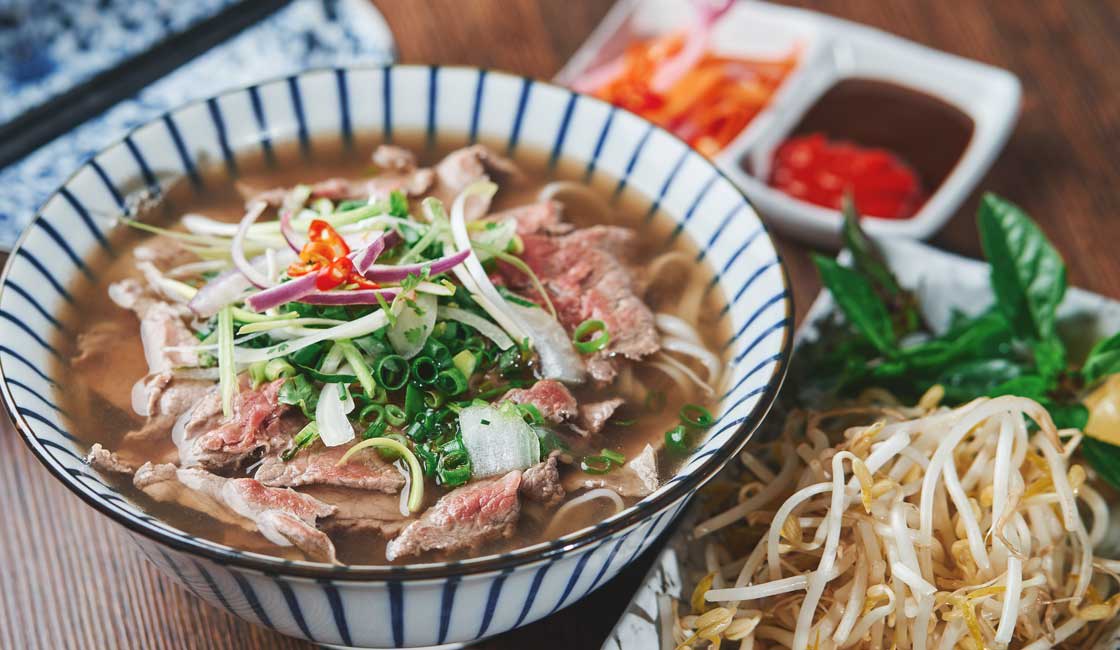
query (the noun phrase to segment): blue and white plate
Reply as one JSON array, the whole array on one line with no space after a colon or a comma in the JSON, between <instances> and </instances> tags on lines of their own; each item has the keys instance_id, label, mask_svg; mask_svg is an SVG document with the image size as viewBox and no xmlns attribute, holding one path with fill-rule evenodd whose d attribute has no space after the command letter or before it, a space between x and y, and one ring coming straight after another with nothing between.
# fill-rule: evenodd
<instances>
[{"instance_id":1,"label":"blue and white plate","mask_svg":"<svg viewBox=\"0 0 1120 650\"><path fill-rule=\"evenodd\" d=\"M187 105L142 126L92 158L49 199L25 231L7 265L0 290L0 388L22 436L50 472L85 501L130 531L150 560L197 595L252 622L316 642L371 647L404 647L472 641L529 623L573 603L608 580L667 529L700 485L713 476L748 440L773 401L784 375L790 343L791 303L785 272L772 242L746 198L709 161L676 138L636 116L545 82L472 68L393 66L317 70L260 84ZM504 143L508 153L523 147L579 163L591 179L616 179L619 193L654 200L678 225L671 236L686 234L718 273L715 287L727 296L733 334L725 344L732 366L729 388L716 409L718 420L675 478L640 503L596 525L552 541L506 553L453 562L394 566L340 566L279 560L194 537L153 518L118 494L82 462L84 446L72 437L65 414L58 410L56 388L67 380L53 371L59 312L70 302L72 281L91 270L82 261L110 246L111 221L99 216L118 213L126 203L126 187L162 187L197 170L201 160L219 161L235 152L253 152L282 140L367 134L386 140L404 131L426 131L438 143L450 138Z\"/></svg>"},{"instance_id":2,"label":"blue and white plate","mask_svg":"<svg viewBox=\"0 0 1120 650\"><path fill-rule=\"evenodd\" d=\"M391 62L395 56L395 45L387 25L370 0L293 0L289 5L230 40L185 65L137 94L28 155L22 160L0 170L0 251L9 250L38 207L87 159L134 128L179 105L266 78L296 73L309 67ZM100 51L107 44L91 31L89 47L101 53L69 52L68 56L93 60L113 54ZM133 35L117 34L116 39L133 40ZM177 16L188 12L181 9L171 12ZM217 0L206 0L205 5L217 5Z\"/></svg>"}]
</instances>

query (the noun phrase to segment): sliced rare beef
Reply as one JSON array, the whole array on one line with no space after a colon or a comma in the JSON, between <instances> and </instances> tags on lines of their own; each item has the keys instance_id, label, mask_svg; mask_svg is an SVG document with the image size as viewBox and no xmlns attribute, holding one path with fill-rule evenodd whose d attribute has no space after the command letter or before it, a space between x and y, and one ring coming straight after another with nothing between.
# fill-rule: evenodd
<instances>
[{"instance_id":1,"label":"sliced rare beef","mask_svg":"<svg viewBox=\"0 0 1120 650\"><path fill-rule=\"evenodd\" d=\"M398 495L347 488L323 486L304 487L301 491L335 507L336 513L319 522L323 529L335 533L366 533L379 535L387 539L395 536L416 518L408 513L407 506L401 501L406 499L406 495Z\"/></svg>"},{"instance_id":2,"label":"sliced rare beef","mask_svg":"<svg viewBox=\"0 0 1120 650\"><path fill-rule=\"evenodd\" d=\"M502 477L471 482L445 495L387 545L386 556L390 561L428 551L451 552L475 548L486 542L513 536L520 511L518 491L522 481L522 472L515 470Z\"/></svg>"},{"instance_id":3,"label":"sliced rare beef","mask_svg":"<svg viewBox=\"0 0 1120 650\"><path fill-rule=\"evenodd\" d=\"M99 443L95 443L91 448L85 459L86 463L92 467L106 473L132 474L135 470L134 466L122 460L117 453L111 451L105 448Z\"/></svg>"},{"instance_id":4,"label":"sliced rare beef","mask_svg":"<svg viewBox=\"0 0 1120 650\"><path fill-rule=\"evenodd\" d=\"M639 455L630 460L621 467L600 475L591 475L581 472L574 472L566 476L563 485L569 491L576 491L581 489L607 487L624 497L642 498L652 493L659 487L656 452L652 445L647 444Z\"/></svg>"},{"instance_id":5,"label":"sliced rare beef","mask_svg":"<svg viewBox=\"0 0 1120 650\"><path fill-rule=\"evenodd\" d=\"M427 192L436 180L436 174L432 169L418 169L415 156L407 149L391 145L379 145L372 155L373 163L379 168L379 173L367 181L366 188L371 197L382 199L386 198L394 191L398 190L411 197L420 196Z\"/></svg>"},{"instance_id":6,"label":"sliced rare beef","mask_svg":"<svg viewBox=\"0 0 1120 650\"><path fill-rule=\"evenodd\" d=\"M626 402L620 398L609 399L580 405L577 421L577 426L581 431L593 434L600 432L617 409Z\"/></svg>"},{"instance_id":7,"label":"sliced rare beef","mask_svg":"<svg viewBox=\"0 0 1120 650\"><path fill-rule=\"evenodd\" d=\"M548 459L526 470L523 474L520 490L520 494L529 500L537 502L549 507L555 507L563 501L566 495L566 491L561 483L557 463L558 452L553 452Z\"/></svg>"},{"instance_id":8,"label":"sliced rare beef","mask_svg":"<svg viewBox=\"0 0 1120 650\"><path fill-rule=\"evenodd\" d=\"M472 145L450 153L435 166L435 183L430 192L442 202L449 212L454 201L462 191L475 182L485 180L495 180L505 182L516 181L521 175L519 168L510 160L495 153L483 145ZM466 205L466 220L472 221L481 217L489 211L490 200L475 196Z\"/></svg>"},{"instance_id":9,"label":"sliced rare beef","mask_svg":"<svg viewBox=\"0 0 1120 650\"><path fill-rule=\"evenodd\" d=\"M618 407L625 402L620 398L616 398L580 405L567 387L558 381L546 379L537 381L532 387L520 389L513 389L505 394L504 399L521 404L530 404L535 406L545 420L555 425L566 423L570 425L572 430L581 435L599 433Z\"/></svg>"},{"instance_id":10,"label":"sliced rare beef","mask_svg":"<svg viewBox=\"0 0 1120 650\"><path fill-rule=\"evenodd\" d=\"M140 318L140 336L150 373L169 371L177 367L197 365L197 354L188 347L198 346L198 341L183 321L186 308L173 305L162 300L138 280L130 278L113 284L109 287L110 298L120 307L132 310Z\"/></svg>"},{"instance_id":11,"label":"sliced rare beef","mask_svg":"<svg viewBox=\"0 0 1120 650\"><path fill-rule=\"evenodd\" d=\"M297 454L287 462L272 454L263 461L255 474L255 479L268 486L281 487L296 487L310 485L330 485L397 494L405 483L405 479L395 466L385 461L376 453L362 453L345 464L337 464L348 450L348 446L325 447L320 441L312 447Z\"/></svg>"},{"instance_id":12,"label":"sliced rare beef","mask_svg":"<svg viewBox=\"0 0 1120 650\"><path fill-rule=\"evenodd\" d=\"M181 464L185 467L197 466L212 471L228 473L244 465L246 461L262 452L267 454L287 447L293 436L306 424L302 414L278 402L278 393L285 380L281 379L263 385L255 389L250 387L247 375L243 375L240 390L233 400L231 417L223 417L220 390L216 385L203 397L193 409L181 416L173 431L173 438L179 450Z\"/></svg>"},{"instance_id":13,"label":"sliced rare beef","mask_svg":"<svg viewBox=\"0 0 1120 650\"><path fill-rule=\"evenodd\" d=\"M505 394L504 399L520 404L529 404L535 407L545 420L554 424L559 424L578 414L578 405L576 399L565 385L555 380L546 379L538 381L529 388L517 389L512 389Z\"/></svg>"},{"instance_id":14,"label":"sliced rare beef","mask_svg":"<svg viewBox=\"0 0 1120 650\"><path fill-rule=\"evenodd\" d=\"M566 234L572 231L575 226L562 220L562 204L556 201L545 201L525 205L490 214L487 218L496 222L511 220L515 223L517 235L557 235Z\"/></svg>"},{"instance_id":15,"label":"sliced rare beef","mask_svg":"<svg viewBox=\"0 0 1120 650\"><path fill-rule=\"evenodd\" d=\"M626 264L635 255L636 235L632 230L613 226L593 226L564 235L528 234L521 236L524 246L523 259L539 277L557 310L561 322L570 333L587 319L603 320L610 334L610 341L607 347L588 358L588 370L595 380L604 384L614 379L618 372L619 356L635 361L657 352L660 346L653 314L639 297L637 280ZM503 272L509 284L533 295L531 280L516 270L503 265Z\"/></svg>"},{"instance_id":16,"label":"sliced rare beef","mask_svg":"<svg viewBox=\"0 0 1120 650\"><path fill-rule=\"evenodd\" d=\"M315 527L316 520L334 515L335 508L311 496L288 489L266 487L254 479L236 479L224 478L197 468L177 468L171 464L155 465L147 463L135 472L134 484L151 497L161 501L175 502L208 515L226 523L234 523L248 530L257 530L269 541L279 546L296 546L311 560L336 563L334 546L326 534Z\"/></svg>"}]
</instances>

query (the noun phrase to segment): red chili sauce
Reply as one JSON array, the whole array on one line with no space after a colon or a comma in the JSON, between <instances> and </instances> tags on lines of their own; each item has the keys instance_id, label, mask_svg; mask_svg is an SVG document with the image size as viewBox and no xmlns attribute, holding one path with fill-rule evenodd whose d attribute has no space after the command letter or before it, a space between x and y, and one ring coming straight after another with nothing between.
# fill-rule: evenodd
<instances>
[{"instance_id":1,"label":"red chili sauce","mask_svg":"<svg viewBox=\"0 0 1120 650\"><path fill-rule=\"evenodd\" d=\"M975 127L970 117L954 106L922 92L888 82L865 79L845 79L828 90L806 114L787 140L775 150L768 182L772 186L796 198L828 208L838 209L845 193L851 192L860 214L901 220L912 217L948 176L966 149Z\"/></svg>"}]
</instances>

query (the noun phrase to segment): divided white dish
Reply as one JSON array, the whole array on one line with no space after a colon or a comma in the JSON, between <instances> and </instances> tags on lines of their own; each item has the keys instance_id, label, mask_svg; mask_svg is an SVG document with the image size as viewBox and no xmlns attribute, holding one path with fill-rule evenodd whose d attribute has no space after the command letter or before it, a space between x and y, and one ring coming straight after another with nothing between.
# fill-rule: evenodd
<instances>
[{"instance_id":1,"label":"divided white dish","mask_svg":"<svg viewBox=\"0 0 1120 650\"><path fill-rule=\"evenodd\" d=\"M990 305L993 298L989 286L989 268L986 263L943 251L918 242L895 239L878 241L889 265L899 279L900 284L917 292L924 318L936 330L947 328L953 309L974 315ZM686 600L693 585L689 576L704 575L703 559L696 546L689 544L688 532L698 520L698 507L695 501L676 524L676 528L600 650L626 650L630 648L673 649L676 643L662 634L661 618L672 614L667 610L668 597ZM1070 288L1059 311L1059 328L1075 354L1085 353L1092 342L1120 329L1120 302L1085 290ZM836 305L827 291L822 291L816 298L795 336L795 350L802 342L816 339L815 324L833 311ZM1103 552L1113 557L1120 557L1120 518L1113 518ZM1120 650L1120 619L1112 627L1091 650ZM851 258L846 251L839 256L846 263Z\"/></svg>"},{"instance_id":2,"label":"divided white dish","mask_svg":"<svg viewBox=\"0 0 1120 650\"><path fill-rule=\"evenodd\" d=\"M841 220L838 212L794 199L766 185L765 176L774 148L782 142L824 92L843 79L869 79L897 84L943 100L966 114L973 121L973 134L959 161L914 217L904 220L865 218L864 227L871 235L924 239L936 233L950 218L987 171L1008 138L1018 114L1021 91L1019 80L1008 71L935 50L875 29L819 13L749 0L739 0L717 25L710 44L716 52L762 57L780 57L799 47L799 63L762 112L714 159L718 166L741 187L771 225L783 233L815 245L836 246ZM568 86L585 71L615 56L636 38L648 38L688 24L691 14L690 3L675 0L620 0L556 78L557 82ZM747 160L757 176L744 171L743 162Z\"/></svg>"}]
</instances>

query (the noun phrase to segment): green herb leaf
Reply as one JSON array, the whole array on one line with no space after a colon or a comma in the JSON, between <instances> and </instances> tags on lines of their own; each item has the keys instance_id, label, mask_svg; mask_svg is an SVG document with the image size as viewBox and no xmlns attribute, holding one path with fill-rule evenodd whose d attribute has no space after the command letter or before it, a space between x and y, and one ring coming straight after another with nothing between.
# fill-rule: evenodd
<instances>
[{"instance_id":1,"label":"green herb leaf","mask_svg":"<svg viewBox=\"0 0 1120 650\"><path fill-rule=\"evenodd\" d=\"M1045 340L1056 337L1056 311L1063 298L1067 285L1065 265L1061 257L1042 232L1020 208L991 193L983 197L978 215L978 224L982 247L991 266L991 284L999 307L1018 336L1025 339Z\"/></svg>"},{"instance_id":2,"label":"green herb leaf","mask_svg":"<svg viewBox=\"0 0 1120 650\"><path fill-rule=\"evenodd\" d=\"M875 348L885 355L893 355L895 351L895 336L893 326L886 307L876 294L870 282L860 273L842 266L834 260L818 255L813 256L823 283L830 291L833 297L850 324L866 338Z\"/></svg>"},{"instance_id":3,"label":"green herb leaf","mask_svg":"<svg viewBox=\"0 0 1120 650\"><path fill-rule=\"evenodd\" d=\"M941 384L945 390L945 400L950 403L965 401L982 395L995 394L1007 394L1007 392L996 392L1006 387L1014 387L1020 380L1029 379L1022 376L1023 370L1019 365L1005 359L980 359L964 361L943 371L933 383ZM1032 388L1026 394L1013 390L1009 391L1027 396L1038 396L1043 393ZM1029 381L1021 384L1024 389L1028 389Z\"/></svg>"},{"instance_id":4,"label":"green herb leaf","mask_svg":"<svg viewBox=\"0 0 1120 650\"><path fill-rule=\"evenodd\" d=\"M407 198L404 193L398 190L391 191L389 199L389 215L400 218L407 218L409 215L409 206Z\"/></svg>"},{"instance_id":5,"label":"green herb leaf","mask_svg":"<svg viewBox=\"0 0 1120 650\"><path fill-rule=\"evenodd\" d=\"M1067 365L1066 349L1064 343L1055 336L1041 341L1036 341L1031 344L1035 365L1039 375L1052 382L1056 380L1066 369Z\"/></svg>"},{"instance_id":6,"label":"green herb leaf","mask_svg":"<svg viewBox=\"0 0 1120 650\"><path fill-rule=\"evenodd\" d=\"M1082 368L1082 374L1087 384L1092 384L1108 375L1120 372L1120 332L1115 334L1096 343L1090 352Z\"/></svg>"},{"instance_id":7,"label":"green herb leaf","mask_svg":"<svg viewBox=\"0 0 1120 650\"><path fill-rule=\"evenodd\" d=\"M1120 489L1120 447L1093 438L1085 437L1081 442L1080 451L1100 476L1114 488Z\"/></svg>"},{"instance_id":8,"label":"green herb leaf","mask_svg":"<svg viewBox=\"0 0 1120 650\"><path fill-rule=\"evenodd\" d=\"M278 393L278 401L283 404L298 406L307 418L313 420L316 406L318 401L319 393L305 375L297 375L286 380Z\"/></svg>"},{"instance_id":9,"label":"green herb leaf","mask_svg":"<svg viewBox=\"0 0 1120 650\"><path fill-rule=\"evenodd\" d=\"M854 268L869 280L875 292L887 307L898 338L922 328L922 321L916 296L902 287L893 273L889 268L880 249L864 232L859 223L859 217L851 196L845 195L842 207L844 218L842 230L843 244L851 252Z\"/></svg>"}]
</instances>

